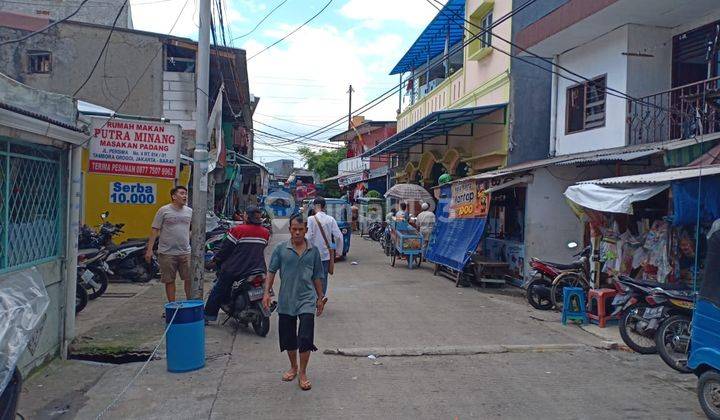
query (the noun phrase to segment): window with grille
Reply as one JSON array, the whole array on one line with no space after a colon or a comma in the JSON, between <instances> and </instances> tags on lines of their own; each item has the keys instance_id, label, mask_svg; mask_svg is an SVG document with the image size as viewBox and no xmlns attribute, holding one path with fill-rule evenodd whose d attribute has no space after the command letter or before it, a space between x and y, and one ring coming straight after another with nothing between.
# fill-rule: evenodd
<instances>
[{"instance_id":1,"label":"window with grille","mask_svg":"<svg viewBox=\"0 0 720 420\"><path fill-rule=\"evenodd\" d=\"M28 73L33 74L37 74L50 73L52 69L52 57L50 52L44 51L32 51L28 53Z\"/></svg>"},{"instance_id":2,"label":"window with grille","mask_svg":"<svg viewBox=\"0 0 720 420\"><path fill-rule=\"evenodd\" d=\"M490 0L484 0L473 13L470 14L469 19L468 29L470 33L476 34L476 36L468 45L468 60L479 60L485 57L491 52L492 38L494 1Z\"/></svg>"},{"instance_id":3,"label":"window with grille","mask_svg":"<svg viewBox=\"0 0 720 420\"><path fill-rule=\"evenodd\" d=\"M61 252L63 200L64 185L61 181L62 155L59 150L52 148L32 146L22 143L11 142L0 139L0 272L36 264L58 257Z\"/></svg>"},{"instance_id":4,"label":"window with grille","mask_svg":"<svg viewBox=\"0 0 720 420\"><path fill-rule=\"evenodd\" d=\"M605 125L606 93L606 76L602 76L585 83L569 87L566 92L566 134L569 134L601 127Z\"/></svg>"}]
</instances>

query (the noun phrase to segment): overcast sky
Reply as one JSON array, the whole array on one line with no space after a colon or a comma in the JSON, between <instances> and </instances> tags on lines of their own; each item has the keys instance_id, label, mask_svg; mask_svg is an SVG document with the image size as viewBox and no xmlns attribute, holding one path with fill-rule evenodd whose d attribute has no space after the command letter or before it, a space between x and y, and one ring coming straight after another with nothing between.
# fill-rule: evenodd
<instances>
[{"instance_id":1,"label":"overcast sky","mask_svg":"<svg viewBox=\"0 0 720 420\"><path fill-rule=\"evenodd\" d=\"M263 123L294 133L306 134L347 114L347 88L352 83L354 89L353 108L363 105L397 84L398 76L387 75L438 10L423 0L334 0L321 15L286 40L248 61L251 93L262 98L255 114L255 128L287 137L294 137L263 125ZM197 39L197 0L131 0L135 29L167 33L187 2L173 34ZM296 28L320 10L329 0L287 0L251 34L235 40L232 45L246 50L248 58ZM268 12L284 1L222 0L225 8L225 19L233 38L249 32ZM302 164L295 151L296 146L280 146L279 150L257 143L255 159L262 162L285 158L295 158L296 166ZM366 118L377 120L395 120L399 100L396 95L365 114ZM340 131L336 130L317 137L323 140Z\"/></svg>"}]
</instances>

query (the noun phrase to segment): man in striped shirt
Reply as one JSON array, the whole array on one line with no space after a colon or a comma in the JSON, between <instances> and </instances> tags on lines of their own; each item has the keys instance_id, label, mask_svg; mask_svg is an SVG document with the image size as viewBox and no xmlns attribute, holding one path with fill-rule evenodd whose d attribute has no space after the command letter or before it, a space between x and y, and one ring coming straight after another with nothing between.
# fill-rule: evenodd
<instances>
[{"instance_id":1,"label":"man in striped shirt","mask_svg":"<svg viewBox=\"0 0 720 420\"><path fill-rule=\"evenodd\" d=\"M269 231L262 226L261 211L258 207L250 206L246 211L244 219L246 223L230 229L221 246L220 250L215 256L213 260L218 265L218 278L211 292L205 305L205 321L216 321L221 303L230 295L233 282L247 276L254 271L267 272L264 253L270 237Z\"/></svg>"}]
</instances>

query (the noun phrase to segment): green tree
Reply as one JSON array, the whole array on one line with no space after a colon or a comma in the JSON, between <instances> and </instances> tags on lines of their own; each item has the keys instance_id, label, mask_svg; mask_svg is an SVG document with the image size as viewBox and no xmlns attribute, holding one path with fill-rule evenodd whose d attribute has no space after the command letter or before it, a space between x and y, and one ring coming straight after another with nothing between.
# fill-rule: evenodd
<instances>
[{"instance_id":1,"label":"green tree","mask_svg":"<svg viewBox=\"0 0 720 420\"><path fill-rule=\"evenodd\" d=\"M306 160L308 170L314 171L319 175L320 179L325 179L338 175L338 164L341 160L346 158L347 153L346 148L314 151L307 147L300 147L297 152ZM323 183L326 197L340 197L340 191L337 180Z\"/></svg>"}]
</instances>

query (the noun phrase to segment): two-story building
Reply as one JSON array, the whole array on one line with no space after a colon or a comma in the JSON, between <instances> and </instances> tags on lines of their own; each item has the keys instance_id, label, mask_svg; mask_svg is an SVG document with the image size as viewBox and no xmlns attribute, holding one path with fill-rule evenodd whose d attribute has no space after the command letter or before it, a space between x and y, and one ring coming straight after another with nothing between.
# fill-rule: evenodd
<instances>
[{"instance_id":1,"label":"two-story building","mask_svg":"<svg viewBox=\"0 0 720 420\"><path fill-rule=\"evenodd\" d=\"M361 116L354 116L351 121L351 128L330 138L331 142L343 142L347 150L347 158L338 163L338 174L335 178L342 189L351 191L351 197L356 198L371 190L375 190L382 194L387 190L388 184L388 163L387 159L379 158L368 159L362 158L362 154L378 145L396 133L396 121L376 121L366 120Z\"/></svg>"}]
</instances>

